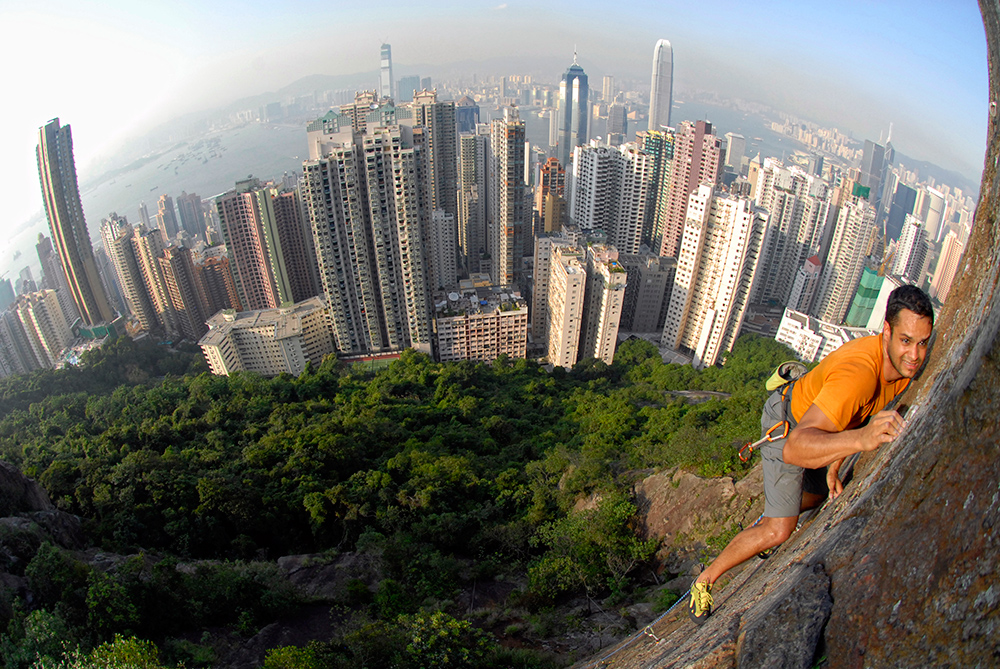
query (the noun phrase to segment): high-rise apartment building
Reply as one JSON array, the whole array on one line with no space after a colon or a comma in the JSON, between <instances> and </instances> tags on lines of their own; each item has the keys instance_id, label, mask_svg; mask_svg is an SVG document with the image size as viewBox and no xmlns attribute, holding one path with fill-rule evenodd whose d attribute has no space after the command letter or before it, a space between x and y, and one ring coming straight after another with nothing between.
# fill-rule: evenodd
<instances>
[{"instance_id":1,"label":"high-rise apartment building","mask_svg":"<svg viewBox=\"0 0 1000 669\"><path fill-rule=\"evenodd\" d=\"M254 195L260 215L270 274L274 279L279 304L300 302L320 292L313 237L303 215L302 201L298 189L279 187L268 184L254 189Z\"/></svg>"},{"instance_id":2,"label":"high-rise apartment building","mask_svg":"<svg viewBox=\"0 0 1000 669\"><path fill-rule=\"evenodd\" d=\"M395 81L393 74L391 48L391 44L385 43L381 45L380 58L380 97L396 100Z\"/></svg>"},{"instance_id":3,"label":"high-rise apartment building","mask_svg":"<svg viewBox=\"0 0 1000 669\"><path fill-rule=\"evenodd\" d=\"M911 215L906 215L900 237L896 248L892 271L906 283L917 285L922 283L924 267L928 252L928 243L927 234L922 221Z\"/></svg>"},{"instance_id":4,"label":"high-rise apartment building","mask_svg":"<svg viewBox=\"0 0 1000 669\"><path fill-rule=\"evenodd\" d=\"M673 349L691 352L695 368L714 365L722 353L731 349L742 324L759 260L766 222L766 212L754 206L749 199L715 195L712 186L700 185L690 199L677 260L677 268L662 337L662 344Z\"/></svg>"},{"instance_id":5,"label":"high-rise apartment building","mask_svg":"<svg viewBox=\"0 0 1000 669\"><path fill-rule=\"evenodd\" d=\"M17 303L16 309L28 341L36 359L46 368L54 368L60 358L62 351L73 341L73 334L64 317L54 290L44 290L21 296Z\"/></svg>"},{"instance_id":6,"label":"high-rise apartment building","mask_svg":"<svg viewBox=\"0 0 1000 669\"><path fill-rule=\"evenodd\" d=\"M158 259L179 332L181 336L191 341L197 341L208 329L206 323L207 299L202 288L197 285L195 272L189 248L170 246L164 250L163 255Z\"/></svg>"},{"instance_id":7,"label":"high-rise apartment building","mask_svg":"<svg viewBox=\"0 0 1000 669\"><path fill-rule=\"evenodd\" d=\"M805 261L796 273L787 302L787 308L806 313L811 311L821 276L822 264L818 255L813 255Z\"/></svg>"},{"instance_id":8,"label":"high-rise apartment building","mask_svg":"<svg viewBox=\"0 0 1000 669\"><path fill-rule=\"evenodd\" d=\"M140 226L135 229L132 239L132 244L137 264L151 305L156 315L157 326L163 330L169 337L179 337L181 333L175 315L159 259L163 255L164 247L162 235L158 229L147 230Z\"/></svg>"},{"instance_id":9,"label":"high-rise apartment building","mask_svg":"<svg viewBox=\"0 0 1000 669\"><path fill-rule=\"evenodd\" d=\"M929 295L942 303L946 301L956 276L964 250L964 245L959 239L955 231L949 231L944 240L930 287Z\"/></svg>"},{"instance_id":10,"label":"high-rise apartment building","mask_svg":"<svg viewBox=\"0 0 1000 669\"><path fill-rule=\"evenodd\" d=\"M102 220L101 235L105 251L111 262L128 309L138 322L140 329L148 332L156 329L158 325L156 313L153 307L145 284L133 242L134 229L125 218L112 214L109 218Z\"/></svg>"},{"instance_id":11,"label":"high-rise apartment building","mask_svg":"<svg viewBox=\"0 0 1000 669\"><path fill-rule=\"evenodd\" d=\"M176 238L179 231L176 213L173 200L171 196L164 194L159 197L158 203L157 224L163 236L165 243L169 243Z\"/></svg>"},{"instance_id":12,"label":"high-rise apartment building","mask_svg":"<svg viewBox=\"0 0 1000 669\"><path fill-rule=\"evenodd\" d=\"M177 206L179 213L181 226L186 233L192 237L200 236L204 237L206 224L205 223L203 206L200 196L194 193L190 194L182 191L182 195L177 198Z\"/></svg>"},{"instance_id":13,"label":"high-rise apartment building","mask_svg":"<svg viewBox=\"0 0 1000 669\"><path fill-rule=\"evenodd\" d=\"M420 88L420 78L417 74L400 78L397 83L397 89L398 98L397 103L409 102L413 100L415 94Z\"/></svg>"},{"instance_id":14,"label":"high-rise apartment building","mask_svg":"<svg viewBox=\"0 0 1000 669\"><path fill-rule=\"evenodd\" d=\"M488 126L480 125L475 134L462 134L460 138L460 172L458 244L463 267L463 274L476 273L490 269L482 266L481 260L486 252L487 244L487 163L489 136Z\"/></svg>"},{"instance_id":15,"label":"high-rise apartment building","mask_svg":"<svg viewBox=\"0 0 1000 669\"><path fill-rule=\"evenodd\" d=\"M657 211L658 225L662 231L662 240L659 250L661 255L677 257L685 223L689 197L703 184L715 188L720 172L721 141L715 135L711 124L706 121L689 122L684 120L676 129L673 145L673 156L668 174L663 175L658 195Z\"/></svg>"},{"instance_id":16,"label":"high-rise apartment building","mask_svg":"<svg viewBox=\"0 0 1000 669\"><path fill-rule=\"evenodd\" d=\"M242 310L228 257L223 256L211 256L194 265L197 282L203 287L206 303L205 313L210 317L225 309Z\"/></svg>"},{"instance_id":17,"label":"high-rise apartment building","mask_svg":"<svg viewBox=\"0 0 1000 669\"><path fill-rule=\"evenodd\" d=\"M726 136L726 155L724 164L737 174L742 173L742 167L746 146L746 141L744 136L740 134L727 131Z\"/></svg>"},{"instance_id":18,"label":"high-rise apartment building","mask_svg":"<svg viewBox=\"0 0 1000 669\"><path fill-rule=\"evenodd\" d=\"M529 250L530 222L531 218L527 186L524 180L525 152L525 123L520 118L516 107L504 107L502 119L493 119L487 164L488 194L488 251L492 257L491 276L495 285L511 285L516 283L525 251Z\"/></svg>"},{"instance_id":19,"label":"high-rise apartment building","mask_svg":"<svg viewBox=\"0 0 1000 669\"><path fill-rule=\"evenodd\" d=\"M672 46L668 40L661 39L654 45L648 129L652 131L659 131L671 126L672 89L673 73Z\"/></svg>"},{"instance_id":20,"label":"high-rise apartment building","mask_svg":"<svg viewBox=\"0 0 1000 669\"><path fill-rule=\"evenodd\" d=\"M614 101L616 92L614 77L610 75L604 75L602 83L602 98L604 101L609 103Z\"/></svg>"},{"instance_id":21,"label":"high-rise apartment building","mask_svg":"<svg viewBox=\"0 0 1000 669\"><path fill-rule=\"evenodd\" d=\"M220 219L221 230L231 262L241 304L251 310L269 309L280 306L281 299L271 264L272 256L268 247L264 220L268 216L267 205L271 202L267 194L257 197L261 187L256 179L238 182L235 189L217 197L216 204ZM260 209L263 202L265 210Z\"/></svg>"},{"instance_id":22,"label":"high-rise apartment building","mask_svg":"<svg viewBox=\"0 0 1000 669\"><path fill-rule=\"evenodd\" d=\"M77 179L70 126L61 126L57 117L40 129L36 154L45 209L54 245L57 251L73 301L84 323L90 325L112 321L114 316L100 281L81 203Z\"/></svg>"},{"instance_id":23,"label":"high-rise apartment building","mask_svg":"<svg viewBox=\"0 0 1000 669\"><path fill-rule=\"evenodd\" d=\"M73 301L59 257L53 247L51 239L39 232L36 250L42 268L43 278L40 287L44 289L51 289L56 291L65 319L71 326L80 317Z\"/></svg>"},{"instance_id":24,"label":"high-rise apartment building","mask_svg":"<svg viewBox=\"0 0 1000 669\"><path fill-rule=\"evenodd\" d=\"M42 363L38 360L25 332L16 308L0 310L0 372L5 376L17 374L24 374L42 368Z\"/></svg>"},{"instance_id":25,"label":"high-rise apartment building","mask_svg":"<svg viewBox=\"0 0 1000 669\"><path fill-rule=\"evenodd\" d=\"M840 207L815 302L811 313L821 320L838 325L843 321L855 292L866 259L870 254L876 234L876 213L874 207L859 195L850 195Z\"/></svg>"},{"instance_id":26,"label":"high-rise apartment building","mask_svg":"<svg viewBox=\"0 0 1000 669\"><path fill-rule=\"evenodd\" d=\"M436 92L424 90L416 94L410 107L412 120L399 119L400 123L412 124L413 128L422 128L426 136L426 149L423 160L429 183L429 205L432 216L431 235L425 235L424 245L430 255L443 260L426 263L432 289L454 285L457 280L457 254L458 224L460 219L459 196L459 150L454 101L437 101ZM450 253L451 258L444 257Z\"/></svg>"},{"instance_id":27,"label":"high-rise apartment building","mask_svg":"<svg viewBox=\"0 0 1000 669\"><path fill-rule=\"evenodd\" d=\"M314 235L322 286L328 298L336 350L354 354L404 349L410 347L431 353L431 308L426 265L425 232L431 221L426 164L427 134L409 126L368 124L363 134L344 128L328 134L317 146L320 158L304 162L303 193Z\"/></svg>"},{"instance_id":28,"label":"high-rise apartment building","mask_svg":"<svg viewBox=\"0 0 1000 669\"><path fill-rule=\"evenodd\" d=\"M768 211L768 221L761 254L761 260L752 300L756 303L774 303L789 306L790 294L796 275L808 258L819 253L830 211L827 183L797 167L785 168L780 162L767 158L757 178L755 204Z\"/></svg>"},{"instance_id":29,"label":"high-rise apartment building","mask_svg":"<svg viewBox=\"0 0 1000 669\"><path fill-rule=\"evenodd\" d=\"M620 254L619 259L627 274L625 294L620 329L628 332L649 333L662 333L676 270L676 259L659 256L648 252L636 254Z\"/></svg>"},{"instance_id":30,"label":"high-rise apartment building","mask_svg":"<svg viewBox=\"0 0 1000 669\"><path fill-rule=\"evenodd\" d=\"M552 365L570 368L579 360L581 322L586 290L587 278L584 252L575 245L552 246L546 306L547 312L547 360ZM539 318L538 313L532 318Z\"/></svg>"},{"instance_id":31,"label":"high-rise apartment building","mask_svg":"<svg viewBox=\"0 0 1000 669\"><path fill-rule=\"evenodd\" d=\"M595 358L610 365L613 361L624 301L627 273L619 261L617 249L606 244L592 244L587 246L586 261L586 282L584 306L581 314L579 359Z\"/></svg>"},{"instance_id":32,"label":"high-rise apartment building","mask_svg":"<svg viewBox=\"0 0 1000 669\"><path fill-rule=\"evenodd\" d=\"M592 143L588 146L577 147L573 167L573 188L570 206L570 219L583 230L604 230L608 243L621 252L638 253L647 212L647 199L652 186L655 158L634 144L626 144L616 149Z\"/></svg>"},{"instance_id":33,"label":"high-rise apartment building","mask_svg":"<svg viewBox=\"0 0 1000 669\"><path fill-rule=\"evenodd\" d=\"M666 193L672 169L675 135L672 129L668 131L640 131L637 135L636 142L644 152L653 157L652 175L641 239L642 244L658 252L662 245L662 239L668 211Z\"/></svg>"},{"instance_id":34,"label":"high-rise apartment building","mask_svg":"<svg viewBox=\"0 0 1000 669\"><path fill-rule=\"evenodd\" d=\"M545 163L540 166L538 176L538 183L535 188L535 209L538 213L539 220L542 224L540 229L546 232L557 232L563 222L559 220L559 228L551 229L545 224L547 211L546 206L547 196L551 194L556 197L565 200L566 196L566 172L564 168L555 157L549 157Z\"/></svg>"},{"instance_id":35,"label":"high-rise apartment building","mask_svg":"<svg viewBox=\"0 0 1000 669\"><path fill-rule=\"evenodd\" d=\"M569 165L575 147L587 143L590 112L588 97L588 78L581 66L577 62L576 54L574 52L574 61L564 74L560 83L558 103L556 112L558 117L558 143L556 156L564 167Z\"/></svg>"}]
</instances>

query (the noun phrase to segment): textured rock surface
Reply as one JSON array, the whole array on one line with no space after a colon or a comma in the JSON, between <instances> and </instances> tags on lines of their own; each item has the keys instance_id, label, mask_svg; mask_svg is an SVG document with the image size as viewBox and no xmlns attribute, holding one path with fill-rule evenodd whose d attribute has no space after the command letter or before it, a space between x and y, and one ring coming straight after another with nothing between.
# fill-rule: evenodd
<instances>
[{"instance_id":1,"label":"textured rock surface","mask_svg":"<svg viewBox=\"0 0 1000 669\"><path fill-rule=\"evenodd\" d=\"M796 669L812 667L825 625L831 613L830 580L820 563L809 566L803 565L789 575L769 599L768 605L755 607L741 621L742 630L739 636L736 653L738 669Z\"/></svg>"},{"instance_id":2,"label":"textured rock surface","mask_svg":"<svg viewBox=\"0 0 1000 669\"><path fill-rule=\"evenodd\" d=\"M31 479L25 476L12 465L4 461L0 461L0 517L12 515L18 513L40 511L49 511L55 509L44 489Z\"/></svg>"},{"instance_id":3,"label":"textured rock surface","mask_svg":"<svg viewBox=\"0 0 1000 669\"><path fill-rule=\"evenodd\" d=\"M1000 207L1000 118L995 107L989 113L988 146L975 228L947 305L938 316L930 363L902 400L912 406L905 435L857 462L854 480L842 496L822 510L813 522L795 535L767 562L749 562L716 594L717 612L702 628L696 628L679 613L670 616L652 626L660 641L644 637L633 641L597 666L592 660L579 665L613 668L735 667L738 641L756 619L775 620L787 585L804 565L822 564L829 578L832 607L822 637L827 667L1000 666L1000 344L997 339L1000 325L1000 226L996 225ZM1000 0L983 0L980 4L986 26L992 104L1000 106Z\"/></svg>"}]
</instances>

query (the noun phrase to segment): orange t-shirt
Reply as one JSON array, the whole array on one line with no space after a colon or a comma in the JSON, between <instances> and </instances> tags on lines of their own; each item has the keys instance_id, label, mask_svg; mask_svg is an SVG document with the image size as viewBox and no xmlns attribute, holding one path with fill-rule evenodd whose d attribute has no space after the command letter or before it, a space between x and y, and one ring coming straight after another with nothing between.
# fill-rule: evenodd
<instances>
[{"instance_id":1,"label":"orange t-shirt","mask_svg":"<svg viewBox=\"0 0 1000 669\"><path fill-rule=\"evenodd\" d=\"M791 410L793 416L798 422L811 405L816 404L837 427L838 431L859 427L868 417L882 410L892 399L906 388L909 382L906 378L890 383L885 382L882 375L883 361L882 334L849 341L828 355L812 370L796 382L793 388Z\"/></svg>"}]
</instances>

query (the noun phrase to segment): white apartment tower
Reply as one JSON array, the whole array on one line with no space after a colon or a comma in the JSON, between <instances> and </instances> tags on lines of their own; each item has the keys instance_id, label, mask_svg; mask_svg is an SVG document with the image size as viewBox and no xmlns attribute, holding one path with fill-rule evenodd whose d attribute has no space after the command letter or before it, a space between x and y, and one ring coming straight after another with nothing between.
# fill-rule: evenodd
<instances>
[{"instance_id":1,"label":"white apartment tower","mask_svg":"<svg viewBox=\"0 0 1000 669\"><path fill-rule=\"evenodd\" d=\"M908 214L905 218L896 250L893 266L892 273L902 278L905 283L919 285L922 281L922 275L925 262L927 258L928 245L927 240L928 233L920 219Z\"/></svg>"},{"instance_id":2,"label":"white apartment tower","mask_svg":"<svg viewBox=\"0 0 1000 669\"><path fill-rule=\"evenodd\" d=\"M843 321L854 295L866 258L870 253L876 231L876 212L873 206L863 199L852 195L841 205L812 313L816 317L829 323L838 324Z\"/></svg>"},{"instance_id":3,"label":"white apartment tower","mask_svg":"<svg viewBox=\"0 0 1000 669\"><path fill-rule=\"evenodd\" d=\"M945 237L930 287L930 296L944 303L947 299L957 273L964 250L964 245L959 239L957 234L952 229Z\"/></svg>"},{"instance_id":4,"label":"white apartment tower","mask_svg":"<svg viewBox=\"0 0 1000 669\"><path fill-rule=\"evenodd\" d=\"M742 323L758 264L766 221L766 212L753 206L749 199L715 196L713 187L701 185L691 197L677 260L677 268L662 337L662 344L676 350L686 350L693 353L693 364L699 368L715 364L722 352L731 349Z\"/></svg>"},{"instance_id":5,"label":"white apartment tower","mask_svg":"<svg viewBox=\"0 0 1000 669\"><path fill-rule=\"evenodd\" d=\"M649 196L653 188L654 157L642 150L635 144L627 144L617 148L601 146L593 140L589 146L576 148L573 164L573 185L571 204L571 220L583 230L601 229L606 233L608 243L623 253L638 253L641 241Z\"/></svg>"},{"instance_id":6,"label":"white apartment tower","mask_svg":"<svg viewBox=\"0 0 1000 669\"><path fill-rule=\"evenodd\" d=\"M251 371L270 378L284 372L298 377L304 370L308 362L319 365L325 356L335 352L326 314L326 306L321 297L316 296L295 304L277 309L237 312L233 310L220 311L208 320L209 330L199 342L213 375L228 375L237 371Z\"/></svg>"},{"instance_id":7,"label":"white apartment tower","mask_svg":"<svg viewBox=\"0 0 1000 669\"><path fill-rule=\"evenodd\" d=\"M570 368L579 360L581 322L585 296L587 277L582 250L574 246L558 246L553 248L550 269L548 298L547 302L548 326L547 356L549 364Z\"/></svg>"},{"instance_id":8,"label":"white apartment tower","mask_svg":"<svg viewBox=\"0 0 1000 669\"><path fill-rule=\"evenodd\" d=\"M594 357L610 365L613 361L620 321L623 309L627 272L618 260L618 252L611 245L595 244L587 246L586 269L587 274L584 307L581 316L581 337L579 353L579 359Z\"/></svg>"},{"instance_id":9,"label":"white apartment tower","mask_svg":"<svg viewBox=\"0 0 1000 669\"><path fill-rule=\"evenodd\" d=\"M659 39L654 47L652 66L652 73L648 130L658 131L671 126L672 89L673 71L672 48L671 44L668 40Z\"/></svg>"}]
</instances>

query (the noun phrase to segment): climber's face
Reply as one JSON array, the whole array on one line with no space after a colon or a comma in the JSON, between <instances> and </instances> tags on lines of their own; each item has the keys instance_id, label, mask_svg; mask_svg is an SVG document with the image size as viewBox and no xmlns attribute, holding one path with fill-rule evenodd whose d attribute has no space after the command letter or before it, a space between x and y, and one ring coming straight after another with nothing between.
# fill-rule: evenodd
<instances>
[{"instance_id":1,"label":"climber's face","mask_svg":"<svg viewBox=\"0 0 1000 669\"><path fill-rule=\"evenodd\" d=\"M913 378L922 366L926 358L929 339L932 331L932 323L929 317L919 315L907 309L902 309L899 313L894 326L885 321L883 331L883 348L890 364L884 367L883 374L888 383L904 378Z\"/></svg>"}]
</instances>

